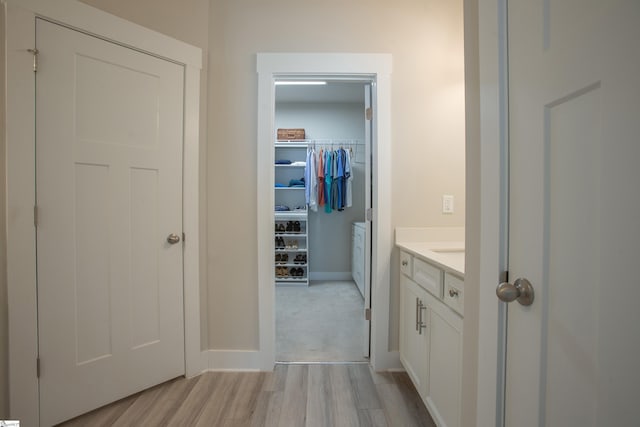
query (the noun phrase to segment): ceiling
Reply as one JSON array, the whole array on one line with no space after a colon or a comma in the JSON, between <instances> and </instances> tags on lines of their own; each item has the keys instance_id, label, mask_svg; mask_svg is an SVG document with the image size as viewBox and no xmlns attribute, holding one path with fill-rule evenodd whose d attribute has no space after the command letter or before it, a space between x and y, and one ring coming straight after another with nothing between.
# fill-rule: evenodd
<instances>
[{"instance_id":1,"label":"ceiling","mask_svg":"<svg viewBox=\"0 0 640 427\"><path fill-rule=\"evenodd\" d=\"M333 82L329 81L327 85L317 86L312 86L296 85L292 86L282 85L276 86L276 103L285 102L323 102L346 103L364 103L364 83L360 82Z\"/></svg>"}]
</instances>

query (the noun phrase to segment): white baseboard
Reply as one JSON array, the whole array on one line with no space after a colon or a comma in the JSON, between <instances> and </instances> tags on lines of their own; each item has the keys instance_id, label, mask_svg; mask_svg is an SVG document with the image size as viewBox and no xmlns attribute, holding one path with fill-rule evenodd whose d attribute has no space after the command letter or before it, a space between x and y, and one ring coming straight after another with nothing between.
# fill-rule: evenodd
<instances>
[{"instance_id":1,"label":"white baseboard","mask_svg":"<svg viewBox=\"0 0 640 427\"><path fill-rule=\"evenodd\" d=\"M203 372L212 371L261 371L261 353L256 350L252 351L234 350L206 350L202 352Z\"/></svg>"},{"instance_id":2,"label":"white baseboard","mask_svg":"<svg viewBox=\"0 0 640 427\"><path fill-rule=\"evenodd\" d=\"M349 281L353 280L352 276L352 272L315 272L311 271L309 276L310 280L325 281Z\"/></svg>"}]
</instances>

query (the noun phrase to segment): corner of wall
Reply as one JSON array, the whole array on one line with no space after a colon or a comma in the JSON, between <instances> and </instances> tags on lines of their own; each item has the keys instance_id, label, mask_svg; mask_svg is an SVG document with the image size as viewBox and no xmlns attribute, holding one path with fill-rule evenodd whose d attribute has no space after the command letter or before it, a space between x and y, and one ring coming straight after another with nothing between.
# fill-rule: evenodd
<instances>
[{"instance_id":1,"label":"corner of wall","mask_svg":"<svg viewBox=\"0 0 640 427\"><path fill-rule=\"evenodd\" d=\"M6 85L5 72L6 59L5 50L5 16L4 5L0 5L0 129L3 129L0 133L0 251L0 419L4 419L8 415L9 409L8 360L8 319L6 261L6 237L5 233L6 227L6 195L5 191L6 185L6 174L5 163L6 157L5 130L5 107L6 103L5 94L5 83Z\"/></svg>"},{"instance_id":2,"label":"corner of wall","mask_svg":"<svg viewBox=\"0 0 640 427\"><path fill-rule=\"evenodd\" d=\"M466 221L465 234L466 253L465 280L465 307L463 347L462 407L461 426L476 426L477 400L479 298L480 282L480 137L479 60L478 31L478 0L464 0L465 85L466 157Z\"/></svg>"}]
</instances>

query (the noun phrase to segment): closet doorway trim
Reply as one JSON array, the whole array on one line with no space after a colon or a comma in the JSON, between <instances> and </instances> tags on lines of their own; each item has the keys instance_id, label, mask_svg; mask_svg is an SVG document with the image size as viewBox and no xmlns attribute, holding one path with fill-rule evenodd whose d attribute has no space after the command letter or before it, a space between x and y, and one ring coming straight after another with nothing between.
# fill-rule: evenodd
<instances>
[{"instance_id":1,"label":"closet doorway trim","mask_svg":"<svg viewBox=\"0 0 640 427\"><path fill-rule=\"evenodd\" d=\"M254 367L263 370L271 370L275 363L275 282L272 269L273 240L274 184L274 155L275 79L289 76L296 77L308 76L371 79L376 85L376 99L373 108L376 115L372 152L373 156L372 169L373 207L371 296L372 304L371 337L371 365L376 371L400 367L398 352L389 350L390 302L390 259L393 246L390 203L391 195L391 87L392 56L388 54L300 53L258 53L257 58L258 86L257 184L259 321L259 366Z\"/></svg>"}]
</instances>

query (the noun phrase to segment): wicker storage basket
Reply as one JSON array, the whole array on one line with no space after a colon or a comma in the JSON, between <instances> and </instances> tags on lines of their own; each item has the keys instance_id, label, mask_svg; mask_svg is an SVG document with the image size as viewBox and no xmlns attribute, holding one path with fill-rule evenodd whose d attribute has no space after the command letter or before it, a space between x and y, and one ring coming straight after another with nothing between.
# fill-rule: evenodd
<instances>
[{"instance_id":1,"label":"wicker storage basket","mask_svg":"<svg viewBox=\"0 0 640 427\"><path fill-rule=\"evenodd\" d=\"M305 129L277 129L277 141L298 141L305 140Z\"/></svg>"}]
</instances>

